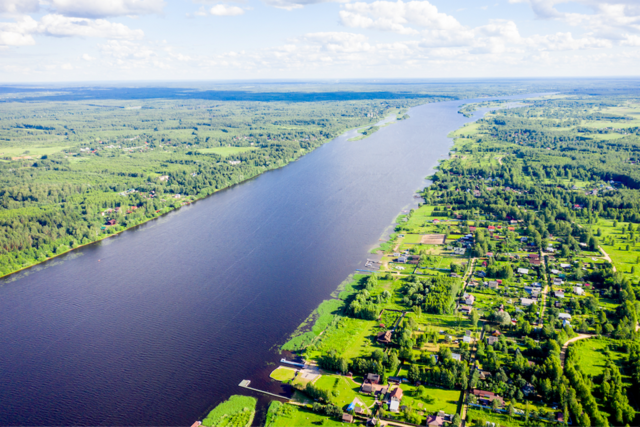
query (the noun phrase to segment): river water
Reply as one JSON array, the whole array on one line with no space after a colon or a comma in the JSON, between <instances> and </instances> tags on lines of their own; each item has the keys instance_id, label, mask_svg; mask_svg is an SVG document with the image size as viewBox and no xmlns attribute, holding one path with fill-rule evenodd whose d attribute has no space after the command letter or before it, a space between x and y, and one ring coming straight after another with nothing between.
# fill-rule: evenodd
<instances>
[{"instance_id":1,"label":"river water","mask_svg":"<svg viewBox=\"0 0 640 427\"><path fill-rule=\"evenodd\" d=\"M0 425L189 425L231 394L251 394L237 386L242 379L251 379L254 387L280 392L279 386L269 381L268 374L280 358L277 347L355 268L362 268L369 252L399 212L414 203L412 195L426 184L425 178L440 159L447 157L452 142L446 135L470 120L456 112L468 100L423 105L410 110L410 119L387 126L365 140L349 142L353 130L281 169L269 172L141 226L0 281ZM259 421L267 399L261 398Z\"/></svg>"}]
</instances>

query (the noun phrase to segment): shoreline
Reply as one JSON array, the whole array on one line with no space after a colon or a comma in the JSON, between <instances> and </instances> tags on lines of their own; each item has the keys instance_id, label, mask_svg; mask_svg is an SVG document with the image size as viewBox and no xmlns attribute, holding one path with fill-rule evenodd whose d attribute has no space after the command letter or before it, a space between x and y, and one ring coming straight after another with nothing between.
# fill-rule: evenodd
<instances>
[{"instance_id":1,"label":"shoreline","mask_svg":"<svg viewBox=\"0 0 640 427\"><path fill-rule=\"evenodd\" d=\"M89 246L100 242L104 240L148 223L180 209L184 207L205 199L218 193L249 181L258 177L270 171L277 170L285 167L291 163L311 153L317 149L344 136L351 131L370 126L375 126L376 123L362 127L350 128L345 130L340 134L334 138L330 139L311 150L306 150L296 157L279 166L266 169L255 175L242 180L220 189L215 189L212 193L199 197L195 194L193 199L175 208L168 208L169 210L165 212L161 212L157 215L113 233L105 235L88 243L82 244L69 249L46 259L10 272L0 276L0 280L8 279L12 276L55 259L81 248ZM400 120L395 120L383 125L386 127ZM386 120L393 115L389 115L380 121Z\"/></svg>"}]
</instances>

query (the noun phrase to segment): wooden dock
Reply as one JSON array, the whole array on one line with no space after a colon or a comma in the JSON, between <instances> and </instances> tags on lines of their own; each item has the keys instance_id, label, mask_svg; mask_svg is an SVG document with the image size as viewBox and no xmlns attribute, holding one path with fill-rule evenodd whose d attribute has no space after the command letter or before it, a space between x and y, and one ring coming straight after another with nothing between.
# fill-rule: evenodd
<instances>
[{"instance_id":1,"label":"wooden dock","mask_svg":"<svg viewBox=\"0 0 640 427\"><path fill-rule=\"evenodd\" d=\"M286 397L272 393L254 388L253 388L249 386L251 381L249 380L242 380L239 386L250 390L268 395L278 398L287 400L291 400L291 398Z\"/></svg>"}]
</instances>

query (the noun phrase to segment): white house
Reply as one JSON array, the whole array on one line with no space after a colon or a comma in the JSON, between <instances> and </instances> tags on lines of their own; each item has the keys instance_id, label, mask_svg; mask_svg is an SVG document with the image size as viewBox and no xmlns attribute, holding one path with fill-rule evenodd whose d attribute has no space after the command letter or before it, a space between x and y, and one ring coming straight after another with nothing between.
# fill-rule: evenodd
<instances>
[{"instance_id":1,"label":"white house","mask_svg":"<svg viewBox=\"0 0 640 427\"><path fill-rule=\"evenodd\" d=\"M518 268L517 271L518 274L522 274L527 275L529 272L529 270L524 268Z\"/></svg>"},{"instance_id":2,"label":"white house","mask_svg":"<svg viewBox=\"0 0 640 427\"><path fill-rule=\"evenodd\" d=\"M571 319L571 315L567 313L560 313L559 315L558 313L558 318L561 319L565 320L569 320Z\"/></svg>"},{"instance_id":3,"label":"white house","mask_svg":"<svg viewBox=\"0 0 640 427\"><path fill-rule=\"evenodd\" d=\"M584 292L583 288L577 286L573 288L574 293L577 295L583 295L584 293Z\"/></svg>"},{"instance_id":4,"label":"white house","mask_svg":"<svg viewBox=\"0 0 640 427\"><path fill-rule=\"evenodd\" d=\"M535 299L525 298L520 298L521 305L526 306L524 307L529 306L535 304L537 301Z\"/></svg>"},{"instance_id":5,"label":"white house","mask_svg":"<svg viewBox=\"0 0 640 427\"><path fill-rule=\"evenodd\" d=\"M473 305L475 301L475 296L470 294L465 294L464 297L463 296L466 305Z\"/></svg>"}]
</instances>

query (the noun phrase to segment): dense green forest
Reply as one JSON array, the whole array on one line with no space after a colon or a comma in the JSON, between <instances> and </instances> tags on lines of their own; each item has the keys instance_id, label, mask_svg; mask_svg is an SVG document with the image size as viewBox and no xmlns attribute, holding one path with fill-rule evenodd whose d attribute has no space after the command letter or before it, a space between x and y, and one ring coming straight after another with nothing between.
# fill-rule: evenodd
<instances>
[{"instance_id":1,"label":"dense green forest","mask_svg":"<svg viewBox=\"0 0 640 427\"><path fill-rule=\"evenodd\" d=\"M371 125L389 115L396 115L410 106L430 101L423 97L411 99L403 96L390 99L309 102L299 103L155 99L124 103L116 100L59 102L0 102L0 275L4 275L135 225L216 191L253 177L265 171L283 166L351 128Z\"/></svg>"}]
</instances>

